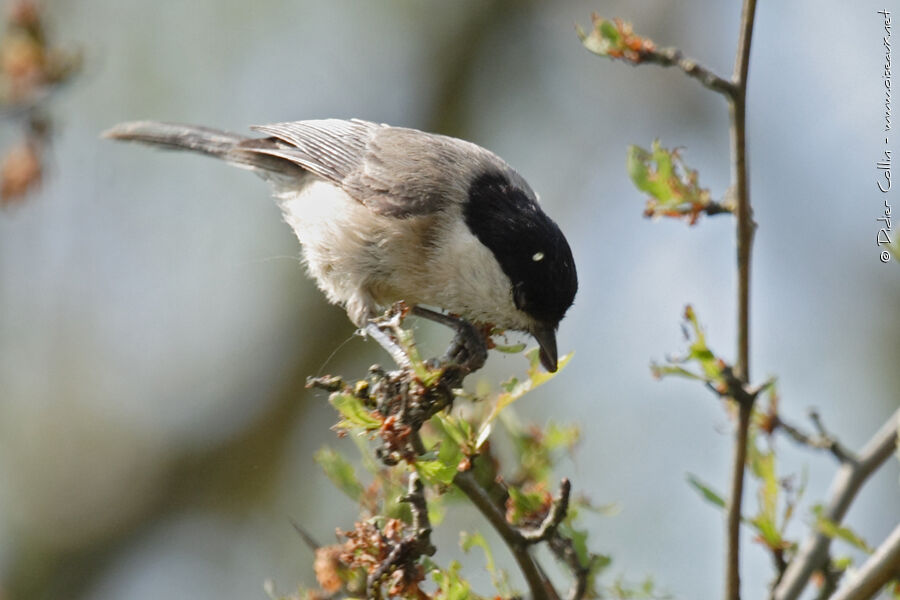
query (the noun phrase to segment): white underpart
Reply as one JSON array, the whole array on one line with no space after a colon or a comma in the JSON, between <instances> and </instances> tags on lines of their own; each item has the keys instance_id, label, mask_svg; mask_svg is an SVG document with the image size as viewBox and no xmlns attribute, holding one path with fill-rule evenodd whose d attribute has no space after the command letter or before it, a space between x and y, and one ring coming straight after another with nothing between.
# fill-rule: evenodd
<instances>
[{"instance_id":1,"label":"white underpart","mask_svg":"<svg viewBox=\"0 0 900 600\"><path fill-rule=\"evenodd\" d=\"M293 229L302 245L304 262L310 274L331 302L345 307L351 320L360 327L386 307L399 300L441 308L476 322L488 322L504 328L528 330L533 320L514 305L509 278L504 274L490 250L478 241L468 229L457 205L450 205L447 212L402 219L378 215L334 185L310 176L298 184L280 187L277 196L286 221Z\"/></svg>"}]
</instances>

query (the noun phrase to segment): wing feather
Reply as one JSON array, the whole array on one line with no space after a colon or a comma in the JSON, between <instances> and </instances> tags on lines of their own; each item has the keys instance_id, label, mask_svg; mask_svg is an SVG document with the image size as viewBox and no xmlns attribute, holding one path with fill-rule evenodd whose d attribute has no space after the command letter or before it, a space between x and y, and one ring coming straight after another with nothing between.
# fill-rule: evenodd
<instances>
[{"instance_id":1,"label":"wing feather","mask_svg":"<svg viewBox=\"0 0 900 600\"><path fill-rule=\"evenodd\" d=\"M391 127L357 119L352 120L326 119L257 126L252 128L271 137L244 141L238 146L244 151L272 156L297 164L315 175L340 187L356 200L379 214L401 218L430 214L465 201L469 183L473 176L488 171L504 171L510 169L503 161L485 149L464 141L411 129Z\"/></svg>"},{"instance_id":2,"label":"wing feather","mask_svg":"<svg viewBox=\"0 0 900 600\"><path fill-rule=\"evenodd\" d=\"M362 164L367 145L378 125L360 120L348 121L336 119L328 119L271 124L251 128L269 135L287 144L288 148L261 148L262 153L268 154L291 160L323 178L339 185Z\"/></svg>"}]
</instances>

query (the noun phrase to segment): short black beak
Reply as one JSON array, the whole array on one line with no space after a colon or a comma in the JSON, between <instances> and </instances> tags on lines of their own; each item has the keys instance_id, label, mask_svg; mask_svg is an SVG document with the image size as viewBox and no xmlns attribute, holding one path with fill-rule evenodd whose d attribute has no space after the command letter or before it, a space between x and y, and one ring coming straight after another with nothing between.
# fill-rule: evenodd
<instances>
[{"instance_id":1,"label":"short black beak","mask_svg":"<svg viewBox=\"0 0 900 600\"><path fill-rule=\"evenodd\" d=\"M547 371L552 373L557 371L557 347L555 335L555 327L542 324L538 324L532 329L531 333L538 343L540 347L540 359L542 364Z\"/></svg>"}]
</instances>

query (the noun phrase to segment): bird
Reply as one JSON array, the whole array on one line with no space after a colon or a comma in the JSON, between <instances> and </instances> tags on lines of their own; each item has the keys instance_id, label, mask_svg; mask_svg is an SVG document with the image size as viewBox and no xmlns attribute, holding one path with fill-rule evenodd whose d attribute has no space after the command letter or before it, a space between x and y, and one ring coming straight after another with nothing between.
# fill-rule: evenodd
<instances>
[{"instance_id":1,"label":"bird","mask_svg":"<svg viewBox=\"0 0 900 600\"><path fill-rule=\"evenodd\" d=\"M473 143L452 137L357 119L320 119L251 126L260 136L247 136L199 126L151 121L124 122L104 132L103 137L199 153L251 170L268 181L285 220L301 242L302 263L330 302L343 307L356 327L373 332L372 322L385 308L400 300L414 307L434 307L467 322L528 333L538 342L540 362L548 372L556 372L558 360L556 336L559 324L574 301L578 285L574 259L568 241L556 223L542 210L536 194L522 176L494 153Z\"/></svg>"}]
</instances>

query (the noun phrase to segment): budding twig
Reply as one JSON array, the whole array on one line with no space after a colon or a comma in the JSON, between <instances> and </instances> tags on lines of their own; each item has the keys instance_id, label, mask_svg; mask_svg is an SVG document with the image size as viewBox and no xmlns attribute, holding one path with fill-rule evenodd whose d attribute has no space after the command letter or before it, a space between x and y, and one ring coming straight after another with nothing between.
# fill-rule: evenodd
<instances>
[{"instance_id":1,"label":"budding twig","mask_svg":"<svg viewBox=\"0 0 900 600\"><path fill-rule=\"evenodd\" d=\"M367 579L367 596L371 598L379 595L377 590L384 578L394 571L399 568L414 569L416 561L422 556L431 556L437 551L430 539L432 530L427 513L427 504L424 494L424 487L417 474L413 471L409 478L408 494L402 500L410 504L413 517L413 532L394 546L384 561L370 573Z\"/></svg>"},{"instance_id":2,"label":"budding twig","mask_svg":"<svg viewBox=\"0 0 900 600\"><path fill-rule=\"evenodd\" d=\"M538 564L528 551L528 546L518 529L507 522L504 513L487 492L476 479L472 470L457 473L453 480L454 485L462 491L491 524L505 542L526 580L532 595L533 600L559 600L558 595Z\"/></svg>"},{"instance_id":3,"label":"budding twig","mask_svg":"<svg viewBox=\"0 0 900 600\"><path fill-rule=\"evenodd\" d=\"M687 76L697 80L705 87L730 97L737 93L736 85L731 81L716 74L710 69L702 65L695 60L685 56L680 49L673 47L668 47L641 52L641 62L659 65L665 67L675 67L684 72Z\"/></svg>"},{"instance_id":4,"label":"budding twig","mask_svg":"<svg viewBox=\"0 0 900 600\"><path fill-rule=\"evenodd\" d=\"M393 371L371 370L369 380L360 389L352 389L339 379L327 377L310 380L310 384L338 394L355 394L364 401L365 407L374 407L379 416L382 446L376 452L381 461L390 466L402 460L412 463L429 450L422 441L420 429L428 419L451 404L465 377L483 366L486 353L483 336L476 328L450 317L416 309L413 314L438 320L456 328L457 333L447 353L441 359L422 361L399 326L406 310L396 306L385 318L374 321L372 326L382 334L380 340L391 353L400 368ZM561 481L558 497L552 501L540 525L534 528L520 528L507 521L502 502L475 478L472 468L456 473L453 482L487 519L507 545L524 576L534 600L559 600L559 595L539 564L529 551L529 547L545 541L559 558L571 566L575 579L571 598L582 598L588 586L589 565L581 565L572 541L559 534L558 530L569 510L571 484L567 478ZM369 597L377 597L385 578L399 571L409 578L421 556L434 553L423 485L415 473L410 477L409 492L404 499L412 508L412 533L391 545L388 553L366 578Z\"/></svg>"}]
</instances>

